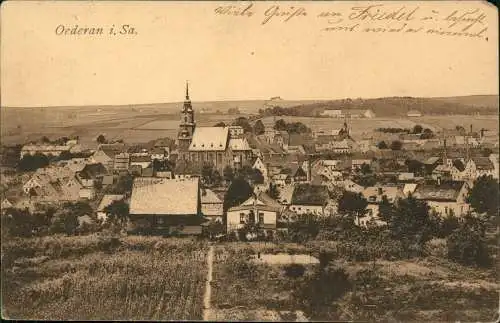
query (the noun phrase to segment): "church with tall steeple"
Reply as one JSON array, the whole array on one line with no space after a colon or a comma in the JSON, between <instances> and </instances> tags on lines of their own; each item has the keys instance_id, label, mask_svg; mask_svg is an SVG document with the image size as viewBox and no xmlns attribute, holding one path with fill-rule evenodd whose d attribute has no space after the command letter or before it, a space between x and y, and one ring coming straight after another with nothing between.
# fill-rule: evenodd
<instances>
[{"instance_id":1,"label":"church with tall steeple","mask_svg":"<svg viewBox=\"0 0 500 323\"><path fill-rule=\"evenodd\" d=\"M240 126L218 127L197 127L195 121L194 110L189 95L189 87L186 82L186 93L185 100L181 109L179 129L177 138L178 152L178 159L193 166L201 169L199 166L206 164L211 164L221 175L224 167L229 166L235 169L239 168L250 163L252 156L252 150L246 138L240 134L244 131Z\"/></svg>"},{"instance_id":2,"label":"church with tall steeple","mask_svg":"<svg viewBox=\"0 0 500 323\"><path fill-rule=\"evenodd\" d=\"M185 100L181 112L181 117L178 135L178 146L179 150L183 151L187 151L191 142L195 127L194 113L189 95L189 86L186 81L186 91Z\"/></svg>"}]
</instances>

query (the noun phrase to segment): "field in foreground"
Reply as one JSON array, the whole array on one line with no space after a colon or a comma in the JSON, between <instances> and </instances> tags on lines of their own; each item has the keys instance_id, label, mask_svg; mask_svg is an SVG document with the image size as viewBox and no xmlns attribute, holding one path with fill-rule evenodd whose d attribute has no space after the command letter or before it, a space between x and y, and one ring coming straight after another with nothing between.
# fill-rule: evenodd
<instances>
[{"instance_id":1,"label":"field in foreground","mask_svg":"<svg viewBox=\"0 0 500 323\"><path fill-rule=\"evenodd\" d=\"M311 302L319 293L320 285L315 284L315 273L320 265L314 264L306 264L304 273L295 277L287 274L285 265L254 262L246 257L258 252L269 253L316 254L320 247L314 243L307 246L290 244L280 245L269 243L236 243L216 246L212 303L212 318L218 320L274 320L299 321L305 317L309 320L378 321L493 321L498 309L498 286L494 270L487 270L464 267L439 258L431 257L395 261L379 260L372 262L355 262L336 257L330 264L327 271L334 274L327 281L321 283L331 290L336 290L334 298L329 304L316 307ZM305 299L304 295L309 295L309 299Z\"/></svg>"},{"instance_id":2,"label":"field in foreground","mask_svg":"<svg viewBox=\"0 0 500 323\"><path fill-rule=\"evenodd\" d=\"M27 239L18 239L6 242L2 247L2 298L3 316L12 319L91 320L198 320L202 318L202 299L205 285L206 271L206 247L204 243L183 239L170 239L135 237L127 237L118 239L102 238L94 235L83 237L51 237Z\"/></svg>"}]
</instances>

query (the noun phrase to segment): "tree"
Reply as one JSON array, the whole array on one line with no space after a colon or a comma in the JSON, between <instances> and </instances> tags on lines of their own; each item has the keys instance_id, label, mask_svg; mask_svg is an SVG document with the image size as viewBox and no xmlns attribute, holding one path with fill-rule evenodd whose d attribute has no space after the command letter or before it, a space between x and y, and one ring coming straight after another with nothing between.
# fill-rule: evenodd
<instances>
[{"instance_id":1,"label":"tree","mask_svg":"<svg viewBox=\"0 0 500 323\"><path fill-rule=\"evenodd\" d=\"M417 175L423 174L424 170L424 164L421 162L417 160L413 159L407 159L405 163L408 169L408 172L413 173Z\"/></svg>"},{"instance_id":2,"label":"tree","mask_svg":"<svg viewBox=\"0 0 500 323\"><path fill-rule=\"evenodd\" d=\"M44 143L50 143L50 139L46 136L44 136L41 138L41 142Z\"/></svg>"},{"instance_id":3,"label":"tree","mask_svg":"<svg viewBox=\"0 0 500 323\"><path fill-rule=\"evenodd\" d=\"M102 144L106 143L107 141L103 134L100 134L96 139L97 143Z\"/></svg>"},{"instance_id":4,"label":"tree","mask_svg":"<svg viewBox=\"0 0 500 323\"><path fill-rule=\"evenodd\" d=\"M377 148L382 149L388 149L388 147L385 141L382 141L377 144Z\"/></svg>"},{"instance_id":5,"label":"tree","mask_svg":"<svg viewBox=\"0 0 500 323\"><path fill-rule=\"evenodd\" d=\"M252 127L247 118L243 117L238 117L233 123L233 125L240 126L242 127L245 133L252 132Z\"/></svg>"},{"instance_id":6,"label":"tree","mask_svg":"<svg viewBox=\"0 0 500 323\"><path fill-rule=\"evenodd\" d=\"M386 195L383 195L381 201L379 205L379 216L383 221L387 222L387 223L391 221L394 213L394 209L392 205L388 200Z\"/></svg>"},{"instance_id":7,"label":"tree","mask_svg":"<svg viewBox=\"0 0 500 323\"><path fill-rule=\"evenodd\" d=\"M419 134L422 133L423 129L424 128L420 125L418 124L416 125L415 125L412 132L415 134Z\"/></svg>"},{"instance_id":8,"label":"tree","mask_svg":"<svg viewBox=\"0 0 500 323\"><path fill-rule=\"evenodd\" d=\"M259 169L253 168L252 167L253 172L251 175L251 180L252 180L254 184L263 184L264 182L264 177L262 173Z\"/></svg>"},{"instance_id":9,"label":"tree","mask_svg":"<svg viewBox=\"0 0 500 323\"><path fill-rule=\"evenodd\" d=\"M231 182L234 178L234 172L231 166L228 165L224 167L223 172L223 177L226 182Z\"/></svg>"},{"instance_id":10,"label":"tree","mask_svg":"<svg viewBox=\"0 0 500 323\"><path fill-rule=\"evenodd\" d=\"M241 178L235 178L231 183L225 195L223 205L223 209L225 213L229 208L239 205L244 202L253 195L253 190L251 186L250 186L248 182Z\"/></svg>"},{"instance_id":11,"label":"tree","mask_svg":"<svg viewBox=\"0 0 500 323\"><path fill-rule=\"evenodd\" d=\"M78 202L74 203L68 202L62 205L60 209L56 211L52 220L50 231L54 233L65 233L68 235L73 235L78 227L79 224L78 219L80 216L87 215L92 213L92 209L88 203L84 202Z\"/></svg>"},{"instance_id":12,"label":"tree","mask_svg":"<svg viewBox=\"0 0 500 323\"><path fill-rule=\"evenodd\" d=\"M1 215L2 219L2 230L6 230L8 234L12 236L27 237L32 237L34 229L33 217L28 210L9 209L4 211L6 213Z\"/></svg>"},{"instance_id":13,"label":"tree","mask_svg":"<svg viewBox=\"0 0 500 323\"><path fill-rule=\"evenodd\" d=\"M280 131L286 131L287 129L287 124L284 119L280 119L275 122L274 129Z\"/></svg>"},{"instance_id":14,"label":"tree","mask_svg":"<svg viewBox=\"0 0 500 323\"><path fill-rule=\"evenodd\" d=\"M430 139L434 137L434 134L431 129L427 128L425 128L423 132L420 136L421 139Z\"/></svg>"},{"instance_id":15,"label":"tree","mask_svg":"<svg viewBox=\"0 0 500 323\"><path fill-rule=\"evenodd\" d=\"M204 182L204 183L211 184L213 183L213 165L211 164L204 164L202 167L201 171L201 175Z\"/></svg>"},{"instance_id":16,"label":"tree","mask_svg":"<svg viewBox=\"0 0 500 323\"><path fill-rule=\"evenodd\" d=\"M415 251L419 254L421 252L424 245L432 236L434 225L429 214L430 209L426 202L418 200L410 195L408 198L399 200L393 212L388 225L393 238L401 241L404 249L408 252Z\"/></svg>"},{"instance_id":17,"label":"tree","mask_svg":"<svg viewBox=\"0 0 500 323\"><path fill-rule=\"evenodd\" d=\"M280 195L279 189L278 189L277 185L270 183L269 182L269 187L267 191L266 190L266 194L270 197L275 200L279 199Z\"/></svg>"},{"instance_id":18,"label":"tree","mask_svg":"<svg viewBox=\"0 0 500 323\"><path fill-rule=\"evenodd\" d=\"M69 160L73 158L73 156L71 152L67 151L63 151L57 156L57 160Z\"/></svg>"},{"instance_id":19,"label":"tree","mask_svg":"<svg viewBox=\"0 0 500 323\"><path fill-rule=\"evenodd\" d=\"M225 232L225 227L222 222L216 221L213 221L209 222L205 232L208 237L212 239L217 236L217 235L222 234Z\"/></svg>"},{"instance_id":20,"label":"tree","mask_svg":"<svg viewBox=\"0 0 500 323\"><path fill-rule=\"evenodd\" d=\"M116 224L122 227L123 228L125 224L126 224L129 216L129 205L123 200L115 200L108 206L103 210L109 215L109 219L111 223Z\"/></svg>"},{"instance_id":21,"label":"tree","mask_svg":"<svg viewBox=\"0 0 500 323\"><path fill-rule=\"evenodd\" d=\"M485 147L487 148L483 148L481 151L481 155L484 157L488 157L493 153L492 149Z\"/></svg>"},{"instance_id":22,"label":"tree","mask_svg":"<svg viewBox=\"0 0 500 323\"><path fill-rule=\"evenodd\" d=\"M364 162L361 166L360 170L363 175L367 175L372 173L372 171L370 167L371 166L365 163Z\"/></svg>"},{"instance_id":23,"label":"tree","mask_svg":"<svg viewBox=\"0 0 500 323\"><path fill-rule=\"evenodd\" d=\"M33 155L28 154L23 156L18 165L18 169L21 171L34 171L39 168L45 167L49 165L50 161L48 157L40 153L36 153Z\"/></svg>"},{"instance_id":24,"label":"tree","mask_svg":"<svg viewBox=\"0 0 500 323\"><path fill-rule=\"evenodd\" d=\"M226 124L223 122L221 121L217 123L213 126L216 127L226 127Z\"/></svg>"},{"instance_id":25,"label":"tree","mask_svg":"<svg viewBox=\"0 0 500 323\"><path fill-rule=\"evenodd\" d=\"M491 263L491 259L485 237L484 223L482 219L477 218L467 215L464 220L461 226L456 230L447 238L448 256L451 260L467 265L489 266Z\"/></svg>"},{"instance_id":26,"label":"tree","mask_svg":"<svg viewBox=\"0 0 500 323\"><path fill-rule=\"evenodd\" d=\"M394 140L396 141L392 141L390 147L391 150L401 150L402 146L402 142L398 140Z\"/></svg>"},{"instance_id":27,"label":"tree","mask_svg":"<svg viewBox=\"0 0 500 323\"><path fill-rule=\"evenodd\" d=\"M134 179L132 175L128 174L120 176L119 176L115 184L114 184L108 189L111 194L127 194L131 192L132 191L133 181Z\"/></svg>"},{"instance_id":28,"label":"tree","mask_svg":"<svg viewBox=\"0 0 500 323\"><path fill-rule=\"evenodd\" d=\"M220 186L222 181L222 177L219 172L220 171L214 170L212 174L213 185L218 186Z\"/></svg>"},{"instance_id":29,"label":"tree","mask_svg":"<svg viewBox=\"0 0 500 323\"><path fill-rule=\"evenodd\" d=\"M457 125L456 128L457 131L462 135L464 135L466 131L464 127L462 126Z\"/></svg>"},{"instance_id":30,"label":"tree","mask_svg":"<svg viewBox=\"0 0 500 323\"><path fill-rule=\"evenodd\" d=\"M498 206L499 187L498 183L492 176L488 175L484 175L475 180L473 187L468 196L468 201L471 205L474 210L479 213L485 213L490 216L494 216L498 214Z\"/></svg>"},{"instance_id":31,"label":"tree","mask_svg":"<svg viewBox=\"0 0 500 323\"><path fill-rule=\"evenodd\" d=\"M253 131L255 135L259 135L264 134L265 130L265 127L262 121L260 119L256 121L254 125Z\"/></svg>"},{"instance_id":32,"label":"tree","mask_svg":"<svg viewBox=\"0 0 500 323\"><path fill-rule=\"evenodd\" d=\"M366 208L368 204L367 200L363 197L361 193L356 193L349 191L344 191L344 192L338 203L338 211L342 214L347 215L350 217L359 217L363 216L366 212Z\"/></svg>"}]
</instances>

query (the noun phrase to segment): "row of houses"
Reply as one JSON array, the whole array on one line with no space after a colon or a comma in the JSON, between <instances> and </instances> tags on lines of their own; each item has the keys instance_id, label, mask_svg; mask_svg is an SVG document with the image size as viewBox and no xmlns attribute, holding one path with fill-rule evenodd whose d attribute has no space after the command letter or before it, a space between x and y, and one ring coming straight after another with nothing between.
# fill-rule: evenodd
<instances>
[{"instance_id":1,"label":"row of houses","mask_svg":"<svg viewBox=\"0 0 500 323\"><path fill-rule=\"evenodd\" d=\"M328 189L326 185L292 184L281 191L279 200L274 200L265 193L256 192L244 202L228 209L224 215L223 210L223 198L212 191L202 188L198 179L135 178L130 201L130 213L131 225L129 230L133 232L144 232L160 234L200 234L209 221L219 221L225 224L227 232L236 231L248 225L253 225L265 231L277 230L281 224L296 220L305 214L312 214L322 217L337 216L337 203L329 197ZM363 226L373 223L380 225L385 224L379 217L379 205L385 198L390 204L397 203L398 199L412 195L417 199L427 202L432 210L444 216L450 214L461 216L469 211L469 206L465 200L471 184L463 181L447 181L449 182L395 185L380 185L362 188L360 192L368 202L365 215L355 220L356 224ZM99 208L104 209L105 202ZM151 200L159 201L151 204ZM110 197L104 197L110 202Z\"/></svg>"}]
</instances>

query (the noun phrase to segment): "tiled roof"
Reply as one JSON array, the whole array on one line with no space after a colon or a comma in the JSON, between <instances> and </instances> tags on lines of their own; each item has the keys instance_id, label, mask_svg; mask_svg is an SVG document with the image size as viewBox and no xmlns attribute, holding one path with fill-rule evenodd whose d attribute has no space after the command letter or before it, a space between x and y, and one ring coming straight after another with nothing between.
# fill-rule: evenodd
<instances>
[{"instance_id":1,"label":"tiled roof","mask_svg":"<svg viewBox=\"0 0 500 323\"><path fill-rule=\"evenodd\" d=\"M189 147L189 151L224 151L227 146L229 134L229 127L196 127L194 132L192 141Z\"/></svg>"},{"instance_id":2,"label":"tiled roof","mask_svg":"<svg viewBox=\"0 0 500 323\"><path fill-rule=\"evenodd\" d=\"M206 204L211 203L211 204L216 203L223 203L222 201L212 190L208 189L203 189L201 195L201 202L202 204Z\"/></svg>"},{"instance_id":3,"label":"tiled roof","mask_svg":"<svg viewBox=\"0 0 500 323\"><path fill-rule=\"evenodd\" d=\"M241 204L237 206L231 208L227 211L235 211L252 209L254 208L258 210L264 210L276 212L279 212L282 206L277 202L264 193L261 193L257 196L254 195Z\"/></svg>"},{"instance_id":4,"label":"tiled roof","mask_svg":"<svg viewBox=\"0 0 500 323\"><path fill-rule=\"evenodd\" d=\"M460 181L454 182L444 182L440 185L432 185L428 184L418 185L413 195L415 198L423 200L442 201L456 201L458 195L464 184L464 182Z\"/></svg>"},{"instance_id":5,"label":"tiled roof","mask_svg":"<svg viewBox=\"0 0 500 323\"><path fill-rule=\"evenodd\" d=\"M165 215L195 215L199 213L198 206L199 186L198 179L180 180L175 179L153 178L137 178L134 180L130 205L130 215L148 214Z\"/></svg>"},{"instance_id":6,"label":"tiled roof","mask_svg":"<svg viewBox=\"0 0 500 323\"><path fill-rule=\"evenodd\" d=\"M229 147L234 151L240 151L251 150L251 148L249 145L248 141L244 138L231 138L229 141Z\"/></svg>"},{"instance_id":7,"label":"tiled roof","mask_svg":"<svg viewBox=\"0 0 500 323\"><path fill-rule=\"evenodd\" d=\"M125 152L127 149L126 145L121 143L115 143L111 144L101 144L97 149L105 153L108 157L112 158L116 155L122 152Z\"/></svg>"},{"instance_id":8,"label":"tiled roof","mask_svg":"<svg viewBox=\"0 0 500 323\"><path fill-rule=\"evenodd\" d=\"M148 155L144 156L130 156L130 161L131 163L146 162L151 162L151 157Z\"/></svg>"},{"instance_id":9,"label":"tiled roof","mask_svg":"<svg viewBox=\"0 0 500 323\"><path fill-rule=\"evenodd\" d=\"M491 160L487 157L476 157L472 158L477 169L482 170L494 170L494 165Z\"/></svg>"},{"instance_id":10,"label":"tiled roof","mask_svg":"<svg viewBox=\"0 0 500 323\"><path fill-rule=\"evenodd\" d=\"M113 195L109 194L111 195L104 195L97 209L97 211L104 211L105 208L110 205L115 201L122 200L124 197L124 195Z\"/></svg>"},{"instance_id":11,"label":"tiled roof","mask_svg":"<svg viewBox=\"0 0 500 323\"><path fill-rule=\"evenodd\" d=\"M429 158L424 162L424 164L431 165L435 164L437 162L442 158L434 156Z\"/></svg>"}]
</instances>

